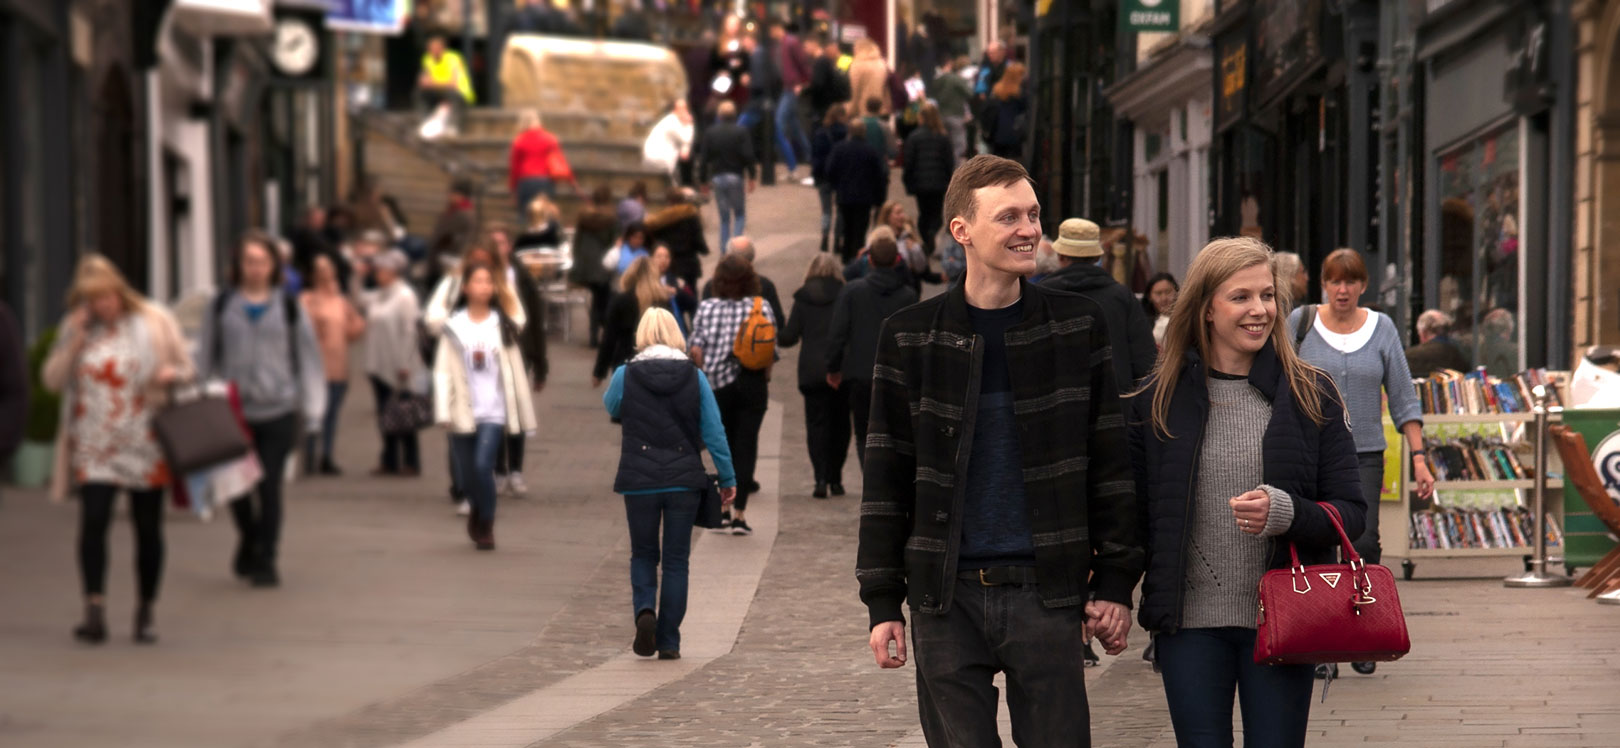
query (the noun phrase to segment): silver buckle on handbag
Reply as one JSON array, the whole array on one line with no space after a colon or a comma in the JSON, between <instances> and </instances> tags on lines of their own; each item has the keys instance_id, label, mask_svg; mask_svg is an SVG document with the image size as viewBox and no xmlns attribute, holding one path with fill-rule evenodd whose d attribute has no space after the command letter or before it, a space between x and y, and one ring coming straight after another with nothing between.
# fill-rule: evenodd
<instances>
[{"instance_id":1,"label":"silver buckle on handbag","mask_svg":"<svg viewBox=\"0 0 1620 748\"><path fill-rule=\"evenodd\" d=\"M1298 594L1306 594L1310 592L1311 588L1308 577L1305 573L1304 566L1302 565L1291 570L1292 587L1294 592ZM1299 580L1304 578L1305 588L1299 590Z\"/></svg>"}]
</instances>

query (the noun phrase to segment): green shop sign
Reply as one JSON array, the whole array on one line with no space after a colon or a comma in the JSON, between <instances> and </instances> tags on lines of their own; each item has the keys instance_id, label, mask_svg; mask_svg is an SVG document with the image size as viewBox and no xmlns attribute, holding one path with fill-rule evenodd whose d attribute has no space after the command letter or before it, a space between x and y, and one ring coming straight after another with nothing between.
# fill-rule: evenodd
<instances>
[{"instance_id":1,"label":"green shop sign","mask_svg":"<svg viewBox=\"0 0 1620 748\"><path fill-rule=\"evenodd\" d=\"M1122 30L1129 32L1177 32L1179 28L1179 0L1122 0L1120 7L1120 23Z\"/></svg>"}]
</instances>

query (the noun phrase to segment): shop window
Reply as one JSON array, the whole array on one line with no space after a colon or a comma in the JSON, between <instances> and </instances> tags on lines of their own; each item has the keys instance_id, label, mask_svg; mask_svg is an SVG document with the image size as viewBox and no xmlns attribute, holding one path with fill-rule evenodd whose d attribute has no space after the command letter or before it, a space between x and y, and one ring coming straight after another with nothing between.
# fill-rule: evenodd
<instances>
[{"instance_id":1,"label":"shop window","mask_svg":"<svg viewBox=\"0 0 1620 748\"><path fill-rule=\"evenodd\" d=\"M1437 265L1439 272L1437 307L1456 317L1454 336L1476 366L1485 366L1491 375L1503 377L1518 373L1521 349L1519 284L1522 248L1520 233L1520 140L1516 122L1439 154L1438 182L1440 222Z\"/></svg>"}]
</instances>

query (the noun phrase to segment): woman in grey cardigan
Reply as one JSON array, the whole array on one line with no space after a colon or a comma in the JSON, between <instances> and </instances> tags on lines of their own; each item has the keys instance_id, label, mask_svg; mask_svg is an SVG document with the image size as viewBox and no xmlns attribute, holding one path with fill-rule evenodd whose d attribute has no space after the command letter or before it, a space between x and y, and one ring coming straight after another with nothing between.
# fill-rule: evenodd
<instances>
[{"instance_id":1,"label":"woman in grey cardigan","mask_svg":"<svg viewBox=\"0 0 1620 748\"><path fill-rule=\"evenodd\" d=\"M325 407L326 385L321 355L311 322L297 301L282 291L282 266L272 238L262 232L248 231L237 244L230 269L229 287L217 296L203 320L198 341L196 369L201 378L217 377L234 382L264 475L251 494L230 504L240 536L233 566L236 575L250 580L255 588L280 585L276 562L282 518L282 481L290 451L307 428L319 426Z\"/></svg>"},{"instance_id":2,"label":"woman in grey cardigan","mask_svg":"<svg viewBox=\"0 0 1620 748\"><path fill-rule=\"evenodd\" d=\"M1346 248L1331 253L1322 264L1321 279L1327 304L1299 307L1289 317L1289 327L1303 360L1329 373L1346 400L1357 453L1363 496L1368 507L1365 532L1355 542L1356 550L1371 564L1380 564L1379 503L1384 483L1385 433L1382 424L1383 394L1387 392L1390 417L1409 444L1413 455L1413 476L1420 498L1431 496L1434 482L1423 447L1421 407L1415 393L1400 334L1390 317L1358 305L1369 278L1360 253ZM1375 663L1354 663L1358 672L1373 673Z\"/></svg>"}]
</instances>

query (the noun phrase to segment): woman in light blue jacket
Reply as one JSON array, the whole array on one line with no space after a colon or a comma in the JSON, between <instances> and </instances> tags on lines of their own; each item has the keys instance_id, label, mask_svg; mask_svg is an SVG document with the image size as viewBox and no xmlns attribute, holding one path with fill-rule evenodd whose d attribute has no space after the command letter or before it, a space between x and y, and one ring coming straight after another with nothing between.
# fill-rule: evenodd
<instances>
[{"instance_id":1,"label":"woman in light blue jacket","mask_svg":"<svg viewBox=\"0 0 1620 748\"><path fill-rule=\"evenodd\" d=\"M1409 444L1413 456L1412 475L1420 498L1431 496L1434 482L1423 447L1421 406L1415 392L1400 335L1390 317L1358 305L1367 286L1368 272L1358 251L1340 248L1324 259L1321 276L1326 304L1302 306L1291 313L1287 322L1302 359L1330 375L1346 401L1360 469L1361 489L1368 508L1364 533L1355 541L1356 549L1369 564L1380 564L1379 503L1384 483L1384 453L1386 445L1382 420L1386 392L1390 417ZM1372 673L1376 663L1353 663L1358 672Z\"/></svg>"},{"instance_id":2,"label":"woman in light blue jacket","mask_svg":"<svg viewBox=\"0 0 1620 748\"><path fill-rule=\"evenodd\" d=\"M616 369L603 401L610 416L622 423L621 458L613 490L623 495L632 543L631 578L635 634L633 652L668 660L680 658L680 630L687 603L688 565L692 531L702 492L709 484L700 453L707 446L719 475L721 500L729 504L735 496L737 482L717 402L706 378L686 354L686 343L671 313L660 306L645 311L636 331L637 356ZM664 575L661 593L658 582L660 566Z\"/></svg>"}]
</instances>

